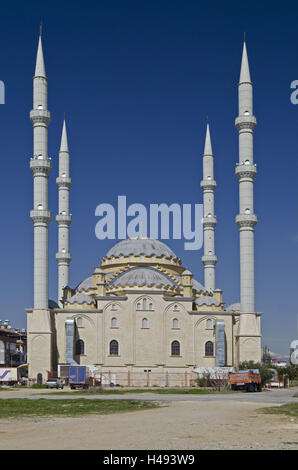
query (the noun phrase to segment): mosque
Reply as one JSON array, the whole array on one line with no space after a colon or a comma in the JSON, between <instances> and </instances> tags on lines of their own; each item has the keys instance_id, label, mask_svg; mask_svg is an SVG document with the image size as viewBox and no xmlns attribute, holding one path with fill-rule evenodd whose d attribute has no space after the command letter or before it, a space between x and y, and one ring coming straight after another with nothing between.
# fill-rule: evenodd
<instances>
[{"instance_id":1,"label":"mosque","mask_svg":"<svg viewBox=\"0 0 298 470\"><path fill-rule=\"evenodd\" d=\"M208 124L203 157L203 178L201 182L204 206L203 228L204 238L204 252L202 258L204 273L204 286L194 279L191 271L167 245L159 240L139 237L119 241L103 256L99 265L90 270L90 276L75 287L69 287L69 270L71 259L69 248L69 233L72 218L70 212L70 157L65 119L63 123L59 160L59 173L56 179L58 190L58 212L56 219L58 230L58 248L56 256L58 268L58 288L57 303L48 299L48 226L52 217L48 205L48 180L51 169L51 160L48 155L48 128L51 118L47 102L47 80L40 34L33 83L33 108L29 115L33 126L34 146L30 166L33 176L34 202L30 214L34 229L34 305L27 312L29 378L45 381L49 376L66 375L69 365L88 365L94 376L113 377L113 382L126 385L154 385L169 384L180 385L189 385L188 379L196 367L235 366L244 360L260 361L261 355L260 313L255 311L254 292L254 228L257 222L253 206L253 183L257 172L253 159L253 132L257 122L253 114L253 88L250 76L246 46L244 41L239 87L239 113L235 123L239 136L239 162L235 165L239 184L239 213L236 217L240 238L240 302L227 307L223 300L223 292L215 286L215 273L217 258L215 251L215 229L217 221L214 212L214 195L216 184L214 177L214 160Z\"/></svg>"}]
</instances>

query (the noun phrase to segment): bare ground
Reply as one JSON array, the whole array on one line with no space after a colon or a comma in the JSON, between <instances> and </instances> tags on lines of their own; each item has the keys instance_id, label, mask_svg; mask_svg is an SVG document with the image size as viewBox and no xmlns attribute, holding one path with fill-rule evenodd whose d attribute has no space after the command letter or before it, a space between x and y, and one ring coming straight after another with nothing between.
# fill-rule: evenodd
<instances>
[{"instance_id":1,"label":"bare ground","mask_svg":"<svg viewBox=\"0 0 298 470\"><path fill-rule=\"evenodd\" d=\"M71 450L75 449L86 450L94 449L127 450L150 449L154 450L203 449L298 449L298 420L287 416L262 414L257 411L270 404L220 400L216 401L182 401L163 403L161 408L157 409L109 415L95 415L72 418L29 418L0 420L0 438L1 448L23 450L56 449Z\"/></svg>"}]
</instances>

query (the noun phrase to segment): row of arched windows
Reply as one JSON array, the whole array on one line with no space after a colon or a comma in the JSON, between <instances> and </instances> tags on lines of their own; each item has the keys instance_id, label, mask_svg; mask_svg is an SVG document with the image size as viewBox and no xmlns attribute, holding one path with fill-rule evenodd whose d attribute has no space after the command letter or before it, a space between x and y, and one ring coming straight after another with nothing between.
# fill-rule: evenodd
<instances>
[{"instance_id":1,"label":"row of arched windows","mask_svg":"<svg viewBox=\"0 0 298 470\"><path fill-rule=\"evenodd\" d=\"M111 328L117 328L118 326L118 319L114 316L111 320ZM211 319L207 319L206 322L206 329L213 329L213 320ZM172 321L172 328L179 328L179 320L175 317ZM149 328L149 322L147 318L143 318L142 321L142 328ZM78 327L82 327L83 325L83 319L82 317L78 317L76 321ZM142 299L145 300L147 299Z\"/></svg>"},{"instance_id":2,"label":"row of arched windows","mask_svg":"<svg viewBox=\"0 0 298 470\"><path fill-rule=\"evenodd\" d=\"M149 322L148 318L143 318L141 322L141 328L144 329L149 328ZM111 328L118 328L118 319L115 317L114 316L111 320ZM172 328L177 329L179 328L179 320L176 318L175 317L172 321Z\"/></svg>"},{"instance_id":3,"label":"row of arched windows","mask_svg":"<svg viewBox=\"0 0 298 470\"><path fill-rule=\"evenodd\" d=\"M109 346L109 354L113 356L118 356L119 354L119 344L117 340L111 340ZM180 342L176 340L174 340L171 344L171 356L180 356L181 354ZM83 340L81 339L80 339L76 341L76 355L84 355L85 353L85 345ZM214 355L214 345L212 341L207 341L205 344L205 356L209 356L209 357Z\"/></svg>"}]
</instances>

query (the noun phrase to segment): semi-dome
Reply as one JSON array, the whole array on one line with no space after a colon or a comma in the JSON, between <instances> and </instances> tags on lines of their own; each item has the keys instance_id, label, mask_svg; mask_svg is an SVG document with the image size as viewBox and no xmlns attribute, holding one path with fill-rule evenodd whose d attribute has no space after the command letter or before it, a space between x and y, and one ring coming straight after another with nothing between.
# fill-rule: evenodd
<instances>
[{"instance_id":1,"label":"semi-dome","mask_svg":"<svg viewBox=\"0 0 298 470\"><path fill-rule=\"evenodd\" d=\"M107 252L106 257L107 258L123 256L140 256L140 255L161 257L165 256L167 258L178 258L175 254L167 245L160 241L155 239L145 238L137 238L135 239L126 239L121 241L117 243Z\"/></svg>"},{"instance_id":2,"label":"semi-dome","mask_svg":"<svg viewBox=\"0 0 298 470\"><path fill-rule=\"evenodd\" d=\"M237 302L232 304L225 308L227 309L224 310L235 312L239 312L241 307L239 302L238 304Z\"/></svg>"},{"instance_id":3,"label":"semi-dome","mask_svg":"<svg viewBox=\"0 0 298 470\"><path fill-rule=\"evenodd\" d=\"M83 290L86 291L90 289L90 288L94 288L93 280L92 276L90 276L80 283L75 289L76 292L79 292Z\"/></svg>"},{"instance_id":4,"label":"semi-dome","mask_svg":"<svg viewBox=\"0 0 298 470\"><path fill-rule=\"evenodd\" d=\"M84 293L76 293L76 294L71 297L71 298L66 300L66 303L69 304L76 304L74 303L81 304L85 303L88 304L88 305L93 304L95 305L95 300L91 297L88 295Z\"/></svg>"},{"instance_id":5,"label":"semi-dome","mask_svg":"<svg viewBox=\"0 0 298 470\"><path fill-rule=\"evenodd\" d=\"M195 303L199 306L205 305L208 306L214 305L216 306L220 306L221 304L221 302L213 297L211 296L207 296L203 295L201 296L195 300Z\"/></svg>"},{"instance_id":6,"label":"semi-dome","mask_svg":"<svg viewBox=\"0 0 298 470\"><path fill-rule=\"evenodd\" d=\"M155 286L174 287L178 287L177 283L165 274L160 272L156 269L147 267L136 267L128 270L120 274L109 282L109 287L140 286Z\"/></svg>"}]
</instances>

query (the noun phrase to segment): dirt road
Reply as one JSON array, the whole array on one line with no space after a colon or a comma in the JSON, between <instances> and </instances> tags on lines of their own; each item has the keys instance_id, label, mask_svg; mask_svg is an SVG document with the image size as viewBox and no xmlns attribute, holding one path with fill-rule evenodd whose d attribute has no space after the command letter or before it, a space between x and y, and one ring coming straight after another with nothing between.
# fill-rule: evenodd
<instances>
[{"instance_id":1,"label":"dirt road","mask_svg":"<svg viewBox=\"0 0 298 470\"><path fill-rule=\"evenodd\" d=\"M209 396L207 400L189 397L185 401L180 395L179 400L163 401L162 408L118 414L69 418L29 418L0 420L0 437L1 447L7 449L87 449L132 450L143 449L167 449L171 450L180 449L298 449L298 420L287 416L260 414L258 410L266 406L272 406L273 395L267 393L245 395L250 398L245 401L243 394L227 398L218 396L213 399ZM276 405L285 400L280 400L276 394Z\"/></svg>"}]
</instances>

